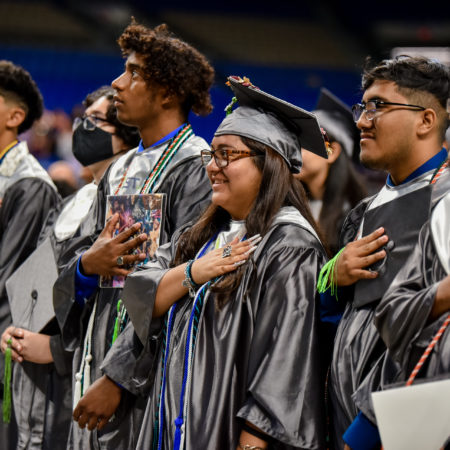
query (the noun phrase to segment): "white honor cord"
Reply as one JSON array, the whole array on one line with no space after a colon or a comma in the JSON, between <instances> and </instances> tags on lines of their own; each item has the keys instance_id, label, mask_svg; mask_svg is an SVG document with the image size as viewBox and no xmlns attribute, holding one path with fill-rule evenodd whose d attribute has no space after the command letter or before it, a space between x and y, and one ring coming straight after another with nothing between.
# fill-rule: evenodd
<instances>
[{"instance_id":1,"label":"white honor cord","mask_svg":"<svg viewBox=\"0 0 450 450\"><path fill-rule=\"evenodd\" d=\"M84 341L82 356L80 364L80 368L75 377L75 383L73 407L75 409L79 401L84 393L90 385L90 363L92 360L91 348L92 336L93 329L96 311L97 301L96 298L89 320ZM83 386L81 385L83 380Z\"/></svg>"}]
</instances>

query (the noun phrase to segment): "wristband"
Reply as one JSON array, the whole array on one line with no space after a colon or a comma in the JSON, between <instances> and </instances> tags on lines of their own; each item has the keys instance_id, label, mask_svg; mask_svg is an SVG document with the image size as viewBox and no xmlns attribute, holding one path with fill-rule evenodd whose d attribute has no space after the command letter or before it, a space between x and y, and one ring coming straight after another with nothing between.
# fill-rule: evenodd
<instances>
[{"instance_id":1,"label":"wristband","mask_svg":"<svg viewBox=\"0 0 450 450\"><path fill-rule=\"evenodd\" d=\"M191 271L192 264L194 263L194 260L189 260L184 270L185 278L182 282L183 286L188 288L190 297L195 297L196 290L201 286L199 285L193 281Z\"/></svg>"}]
</instances>

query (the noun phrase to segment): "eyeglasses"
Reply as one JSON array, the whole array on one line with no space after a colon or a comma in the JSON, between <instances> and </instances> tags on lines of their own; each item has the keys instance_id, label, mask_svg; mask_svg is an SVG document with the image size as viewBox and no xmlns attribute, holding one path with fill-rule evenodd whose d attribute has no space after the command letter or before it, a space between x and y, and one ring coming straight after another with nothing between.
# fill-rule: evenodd
<instances>
[{"instance_id":1,"label":"eyeglasses","mask_svg":"<svg viewBox=\"0 0 450 450\"><path fill-rule=\"evenodd\" d=\"M240 159L248 157L257 156L263 156L253 151L245 150L238 150L230 148L223 148L216 150L202 150L201 153L202 164L205 165L209 164L213 157L218 168L224 168L228 166L230 162Z\"/></svg>"},{"instance_id":2,"label":"eyeglasses","mask_svg":"<svg viewBox=\"0 0 450 450\"><path fill-rule=\"evenodd\" d=\"M414 108L418 110L425 110L426 108L417 105L405 104L401 103L387 102L380 100L370 100L372 101L360 103L353 105L352 110L354 121L358 122L364 112L367 120L373 120L375 116L376 112L384 106L394 105L395 106L401 106L405 107Z\"/></svg>"},{"instance_id":3,"label":"eyeglasses","mask_svg":"<svg viewBox=\"0 0 450 450\"><path fill-rule=\"evenodd\" d=\"M77 128L82 124L84 129L89 131L93 131L95 128L99 126L99 122L103 122L110 123L107 119L102 118L92 115L88 115L90 116L80 117L76 117L74 120L72 130L73 128L73 131Z\"/></svg>"}]
</instances>

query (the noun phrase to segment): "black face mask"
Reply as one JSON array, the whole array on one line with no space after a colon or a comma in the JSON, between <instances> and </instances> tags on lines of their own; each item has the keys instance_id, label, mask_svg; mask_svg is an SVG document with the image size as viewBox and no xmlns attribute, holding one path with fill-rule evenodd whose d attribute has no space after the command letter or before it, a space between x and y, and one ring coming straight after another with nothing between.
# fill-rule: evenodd
<instances>
[{"instance_id":1,"label":"black face mask","mask_svg":"<svg viewBox=\"0 0 450 450\"><path fill-rule=\"evenodd\" d=\"M72 151L76 159L85 167L100 161L110 158L114 155L112 144L112 134L105 131L97 127L92 131L84 129L83 124L81 124L73 131L72 144Z\"/></svg>"}]
</instances>

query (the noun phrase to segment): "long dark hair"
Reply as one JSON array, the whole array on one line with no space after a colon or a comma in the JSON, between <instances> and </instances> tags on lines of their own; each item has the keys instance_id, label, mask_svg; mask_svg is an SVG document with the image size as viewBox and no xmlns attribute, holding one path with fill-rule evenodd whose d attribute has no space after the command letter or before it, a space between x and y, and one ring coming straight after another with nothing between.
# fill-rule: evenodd
<instances>
[{"instance_id":1,"label":"long dark hair","mask_svg":"<svg viewBox=\"0 0 450 450\"><path fill-rule=\"evenodd\" d=\"M326 237L327 243L334 254L338 251L340 229L348 210L354 207L361 200L367 196L367 190L360 175L356 171L351 161L343 149L337 159L330 167L326 182L324 194L322 201L322 206L318 220L321 229Z\"/></svg>"},{"instance_id":2,"label":"long dark hair","mask_svg":"<svg viewBox=\"0 0 450 450\"><path fill-rule=\"evenodd\" d=\"M320 237L320 232L311 214L304 189L300 181L294 178L287 165L281 157L272 149L262 144L247 138L240 137L243 143L252 150L259 154L251 159L262 174L260 188L251 210L245 221L248 237L259 233L262 237L267 233L275 216L282 206L294 206L312 226ZM223 228L230 221L231 217L229 213L219 206L211 204L197 222L180 237L173 265L176 266L194 258L200 247ZM211 288L214 292L218 293L217 306L222 307L227 301L230 295L239 285L245 269L245 264L225 276Z\"/></svg>"}]
</instances>

